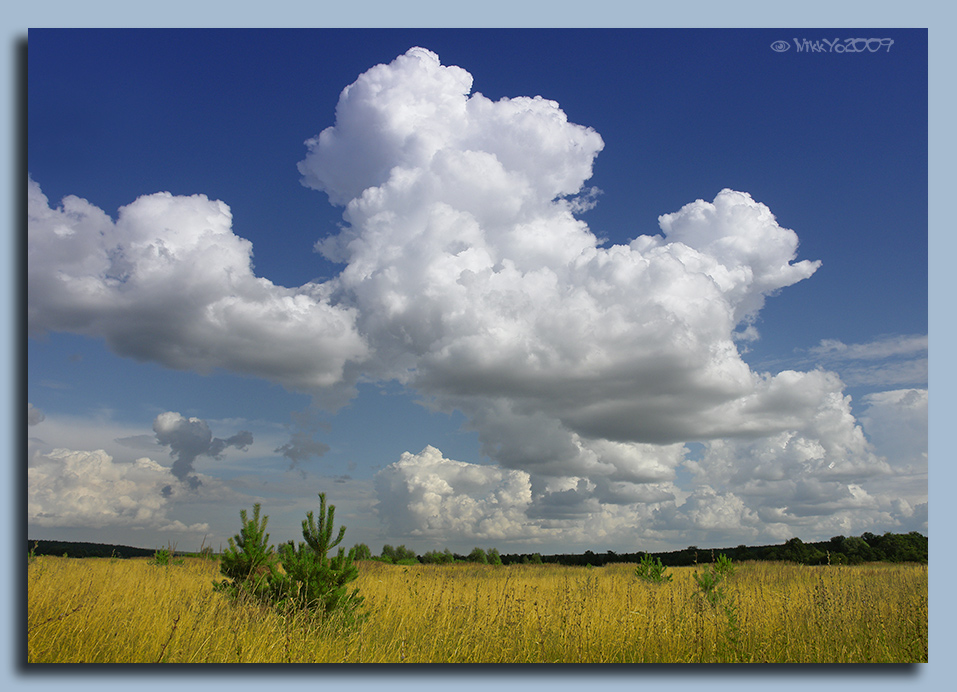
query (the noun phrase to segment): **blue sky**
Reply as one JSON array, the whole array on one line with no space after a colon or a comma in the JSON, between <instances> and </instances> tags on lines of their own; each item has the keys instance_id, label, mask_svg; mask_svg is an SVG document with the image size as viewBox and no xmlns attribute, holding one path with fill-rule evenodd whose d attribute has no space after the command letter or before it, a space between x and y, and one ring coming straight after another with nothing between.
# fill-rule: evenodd
<instances>
[{"instance_id":1,"label":"blue sky","mask_svg":"<svg viewBox=\"0 0 957 692\"><path fill-rule=\"evenodd\" d=\"M823 539L842 533L927 530L927 34L925 30L576 30L30 31L28 82L28 412L29 536L188 548L223 544L238 528L238 510L262 501L274 541L296 538L301 517L325 491L348 527L346 542L405 544L418 550L496 546L503 552L627 551ZM894 40L889 49L859 54L798 51L795 41L878 35Z\"/></svg>"}]
</instances>

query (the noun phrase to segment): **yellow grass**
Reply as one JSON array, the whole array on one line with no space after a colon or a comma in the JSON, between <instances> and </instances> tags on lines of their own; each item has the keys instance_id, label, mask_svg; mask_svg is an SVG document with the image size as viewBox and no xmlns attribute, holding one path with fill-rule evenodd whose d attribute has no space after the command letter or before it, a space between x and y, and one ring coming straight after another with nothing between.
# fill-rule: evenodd
<instances>
[{"instance_id":1,"label":"yellow grass","mask_svg":"<svg viewBox=\"0 0 957 692\"><path fill-rule=\"evenodd\" d=\"M739 564L722 601L714 608L697 595L692 568L672 568L673 582L656 586L634 579L634 565L611 565L601 568L524 565L498 567L471 565L422 565L405 567L361 562L357 584L370 617L352 630L302 615L284 617L267 608L234 603L211 588L218 578L218 562L193 559L163 568L143 560L77 559L38 557L28 565L28 661L33 662L639 662L912 662L927 661L927 566L876 564L856 566L810 567L779 563Z\"/></svg>"}]
</instances>

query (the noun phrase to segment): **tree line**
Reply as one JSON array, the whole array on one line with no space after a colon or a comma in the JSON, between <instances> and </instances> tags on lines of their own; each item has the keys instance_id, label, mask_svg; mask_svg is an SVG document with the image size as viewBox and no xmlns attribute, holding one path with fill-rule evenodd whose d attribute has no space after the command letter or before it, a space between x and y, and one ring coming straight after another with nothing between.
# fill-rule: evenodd
<instances>
[{"instance_id":1,"label":"tree line","mask_svg":"<svg viewBox=\"0 0 957 692\"><path fill-rule=\"evenodd\" d=\"M739 545L733 548L700 548L693 545L677 551L621 553L610 551L598 554L588 550L583 554L548 555L543 558L543 562L567 565L586 565L599 566L615 563L639 563L644 555L650 555L661 560L663 565L675 567L714 562L718 555L725 554L736 562L753 561L787 561L808 565L860 564L866 562L901 562L928 563L928 538L917 532L898 534L887 532L882 535L866 532L856 537L835 536L825 541L805 542L795 537L782 544L758 546ZM523 556L503 555L503 564L511 564Z\"/></svg>"},{"instance_id":2,"label":"tree line","mask_svg":"<svg viewBox=\"0 0 957 692\"><path fill-rule=\"evenodd\" d=\"M898 534L887 532L882 535L866 532L859 536L835 536L826 541L807 542L794 538L777 545L706 548L691 546L677 551L661 552L644 551L617 553L613 551L598 553L588 550L581 554L563 554L543 555L539 553L501 554L497 549L476 547L468 554L455 553L447 549L429 551L421 555L403 545L395 547L386 544L377 557L364 542L356 545L348 552L352 560L373 560L391 564L434 564L469 563L499 565L523 564L602 565L616 563L639 563L644 555L651 555L667 566L681 566L713 562L713 556L724 554L736 561L789 561L807 565L834 564L858 564L866 562L928 562L928 538L917 532ZM42 540L28 540L28 551L36 555L50 555L74 557L109 557L124 558L153 556L154 550L104 544Z\"/></svg>"},{"instance_id":3,"label":"tree line","mask_svg":"<svg viewBox=\"0 0 957 692\"><path fill-rule=\"evenodd\" d=\"M48 540L27 540L29 554L38 555L63 556L74 558L89 558L93 557L104 558L120 558L151 557L155 554L155 550L126 546L84 542L72 542Z\"/></svg>"},{"instance_id":4,"label":"tree line","mask_svg":"<svg viewBox=\"0 0 957 692\"><path fill-rule=\"evenodd\" d=\"M642 551L618 553L612 550L600 554L589 550L581 554L555 554L543 556L539 553L502 554L494 548L484 549L477 547L467 554L454 553L447 548L443 551L433 550L420 555L402 545L396 547L385 545L380 556L374 556L366 544L357 544L351 551L354 560L371 560L394 564L425 564L472 563L497 565L526 564L548 564L601 566L616 563L638 563L647 555L659 559L664 566L683 566L714 562L717 556L723 554L737 562L750 561L787 561L809 565L860 564L866 562L928 562L928 538L917 532L898 534L887 532L882 535L866 532L859 536L846 537L841 534L824 541L806 543L797 537L777 545L702 548L691 546L677 551L657 552Z\"/></svg>"}]
</instances>

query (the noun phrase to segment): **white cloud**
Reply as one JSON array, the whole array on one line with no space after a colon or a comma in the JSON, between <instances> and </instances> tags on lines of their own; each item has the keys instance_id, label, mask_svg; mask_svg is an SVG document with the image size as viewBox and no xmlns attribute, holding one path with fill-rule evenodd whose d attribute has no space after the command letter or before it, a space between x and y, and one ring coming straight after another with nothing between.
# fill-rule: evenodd
<instances>
[{"instance_id":1,"label":"white cloud","mask_svg":"<svg viewBox=\"0 0 957 692\"><path fill-rule=\"evenodd\" d=\"M404 453L399 461L391 464L376 475L375 483L378 496L377 513L392 535L434 538L449 541L465 538L486 539L506 539L533 534L535 529L526 522L525 512L531 501L531 490L527 473L445 459L439 449L429 446L418 454Z\"/></svg>"},{"instance_id":2,"label":"white cloud","mask_svg":"<svg viewBox=\"0 0 957 692\"><path fill-rule=\"evenodd\" d=\"M340 289L354 297L360 330L376 346L378 376L400 378L434 399L435 406L462 409L489 443L494 458L516 468L524 452L490 430L524 415L566 450L546 455L532 451L542 464L574 456L575 436L618 442L659 443L729 434L762 434L788 427L801 411L764 412L759 423L745 408L772 389L779 399L788 396L782 377L767 379L752 374L734 346L735 327L754 318L766 295L811 275L819 264L794 261L798 236L777 224L769 210L743 193L724 190L710 203L700 200L660 219L663 236L641 236L630 244L606 248L572 213L564 196L579 193L603 144L594 131L568 122L555 102L521 97L493 102L478 93L468 96L472 79L459 68L443 67L435 54L416 48L390 64L375 67L342 92L334 125L310 142L310 155L299 165L306 184L328 192L333 202L346 205L347 230L318 244L327 257L347 264L337 281ZM337 176L348 158L348 182ZM793 406L807 408L799 391Z\"/></svg>"},{"instance_id":3,"label":"white cloud","mask_svg":"<svg viewBox=\"0 0 957 692\"><path fill-rule=\"evenodd\" d=\"M209 530L206 524L185 525L177 520L171 520L167 514L170 501L178 491L171 488L170 483L174 480L169 469L144 456L130 463L117 462L103 450L77 451L59 448L45 454L33 453L28 468L28 519L31 525L42 527L73 527L77 526L143 528L165 531L182 531L199 532ZM164 494L163 487L171 489Z\"/></svg>"},{"instance_id":4,"label":"white cloud","mask_svg":"<svg viewBox=\"0 0 957 692\"><path fill-rule=\"evenodd\" d=\"M85 200L68 195L60 207L52 208L36 182L28 180L28 322L31 335L53 330L100 336L120 355L158 362L170 368L206 372L221 368L278 382L293 390L310 390L339 383L348 361L365 359L369 350L354 328L355 312L331 304L326 286L310 283L296 289L283 288L252 274L251 243L231 233L231 212L225 204L199 195L184 197L161 193L144 196L120 209L116 222Z\"/></svg>"},{"instance_id":5,"label":"white cloud","mask_svg":"<svg viewBox=\"0 0 957 692\"><path fill-rule=\"evenodd\" d=\"M343 90L336 108L336 124L306 143L311 152L299 166L305 185L328 193L333 204L352 204L366 193L396 178L410 182L424 169L453 174L444 192L450 196L460 195L467 206L481 200L503 182L532 187L531 197L550 199L579 192L581 181L590 177L592 157L604 145L594 130L567 123L567 118L554 101L523 97L493 102L477 93L469 99L473 77L460 67L442 66L437 55L423 48L413 48L388 65L377 65ZM490 172L489 186L460 187L462 166L478 165L477 177ZM493 204L490 214L508 208L516 195L509 193L501 206ZM428 184L443 187L443 180L429 177Z\"/></svg>"},{"instance_id":6,"label":"white cloud","mask_svg":"<svg viewBox=\"0 0 957 692\"><path fill-rule=\"evenodd\" d=\"M868 360L883 359L894 356L910 356L928 352L928 339L926 335L883 336L868 343L847 345L838 340L828 339L822 340L818 346L811 349L811 354L819 357L846 360Z\"/></svg>"},{"instance_id":7,"label":"white cloud","mask_svg":"<svg viewBox=\"0 0 957 692\"><path fill-rule=\"evenodd\" d=\"M905 386L926 386L928 379L928 337L924 335L893 335L879 337L869 342L856 344L846 344L838 340L825 339L809 351L810 361L839 371L843 380L850 386L884 387Z\"/></svg>"},{"instance_id":8,"label":"white cloud","mask_svg":"<svg viewBox=\"0 0 957 692\"><path fill-rule=\"evenodd\" d=\"M736 535L758 535L757 527L760 523L759 516L733 493L720 493L708 485L702 485L680 506L666 506L657 513L658 528L671 531L680 530Z\"/></svg>"}]
</instances>

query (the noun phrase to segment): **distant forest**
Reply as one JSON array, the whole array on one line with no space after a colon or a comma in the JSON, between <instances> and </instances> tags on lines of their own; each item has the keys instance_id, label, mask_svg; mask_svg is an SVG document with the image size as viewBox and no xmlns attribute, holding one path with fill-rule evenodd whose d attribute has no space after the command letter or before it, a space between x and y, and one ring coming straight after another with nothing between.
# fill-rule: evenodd
<instances>
[{"instance_id":1,"label":"distant forest","mask_svg":"<svg viewBox=\"0 0 957 692\"><path fill-rule=\"evenodd\" d=\"M835 536L826 541L804 543L797 537L778 545L756 546L739 545L733 548L702 548L691 546L678 551L617 553L613 551L595 553L589 550L582 554L498 554L498 550L490 549L503 565L537 563L600 566L613 563L638 563L646 553L660 559L665 566L682 566L711 562L721 553L735 561L788 561L809 565L859 564L866 562L928 562L928 538L917 532L902 534L885 533L881 535L866 532L858 537ZM106 544L41 540L28 540L28 552L37 555L51 555L77 558L100 557L128 558L153 556L156 550ZM397 563L400 556L404 565L413 562L472 562L478 554L485 558L486 552L477 548L469 555L458 555L447 550L443 553L432 552L419 556L400 545L400 555L384 555L375 559ZM364 551L349 551L357 557L369 557L368 548L360 544ZM441 555L451 559L434 559ZM192 554L178 551L178 555ZM389 546L390 550L383 553L396 552Z\"/></svg>"},{"instance_id":2,"label":"distant forest","mask_svg":"<svg viewBox=\"0 0 957 692\"><path fill-rule=\"evenodd\" d=\"M751 561L788 561L809 565L858 564L866 562L928 562L928 538L917 532L902 534L885 533L881 535L866 532L858 537L835 536L826 541L804 543L800 538L793 538L780 545L754 546L739 545L733 548L700 548L693 545L678 551L621 553L610 551L598 554L588 551L581 555L554 555L542 556L542 562L570 565L601 565L620 562L638 563L645 554L658 558L667 566L682 566L711 562L722 553L736 562ZM522 561L525 555L501 555L503 565Z\"/></svg>"},{"instance_id":3,"label":"distant forest","mask_svg":"<svg viewBox=\"0 0 957 692\"><path fill-rule=\"evenodd\" d=\"M28 553L35 555L45 555L62 556L74 558L103 557L131 558L136 557L152 557L157 551L127 546L82 542L69 542L46 540L28 540Z\"/></svg>"}]
</instances>

